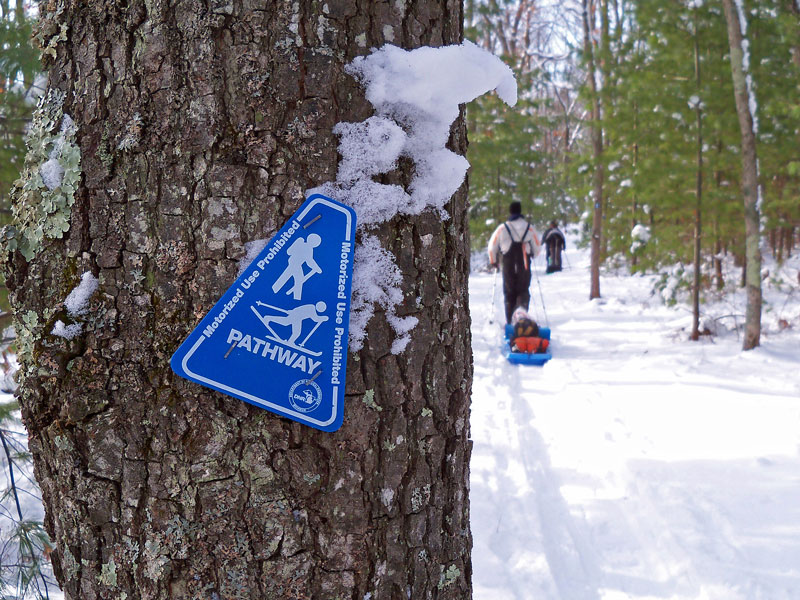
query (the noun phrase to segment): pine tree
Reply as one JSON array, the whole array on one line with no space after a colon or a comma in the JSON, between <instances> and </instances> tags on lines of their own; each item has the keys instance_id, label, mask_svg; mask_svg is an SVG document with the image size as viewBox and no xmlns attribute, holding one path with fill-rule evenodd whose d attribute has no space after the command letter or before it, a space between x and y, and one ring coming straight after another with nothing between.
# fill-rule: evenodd
<instances>
[{"instance_id":1,"label":"pine tree","mask_svg":"<svg viewBox=\"0 0 800 600\"><path fill-rule=\"evenodd\" d=\"M793 0L757 0L744 3L748 18L748 33L750 60L750 72L758 100L758 113L757 150L759 159L760 181L763 190L765 226L775 256L780 260L793 250L793 233L800 225L800 137L800 44L800 8Z\"/></svg>"}]
</instances>

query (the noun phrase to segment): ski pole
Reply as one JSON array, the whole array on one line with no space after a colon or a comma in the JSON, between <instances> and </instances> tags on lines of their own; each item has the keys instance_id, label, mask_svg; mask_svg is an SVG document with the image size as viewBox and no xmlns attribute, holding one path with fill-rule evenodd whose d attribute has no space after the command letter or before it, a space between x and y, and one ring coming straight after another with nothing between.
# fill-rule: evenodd
<instances>
[{"instance_id":1,"label":"ski pole","mask_svg":"<svg viewBox=\"0 0 800 600\"><path fill-rule=\"evenodd\" d=\"M567 255L565 251L562 251L563 256L566 258L567 264L569 269L571 270L571 265Z\"/></svg>"},{"instance_id":2,"label":"ski pole","mask_svg":"<svg viewBox=\"0 0 800 600\"><path fill-rule=\"evenodd\" d=\"M496 288L497 276L499 268L495 267L494 272L492 291L491 309L489 319L489 324L493 324L494 320L495 301L496 293Z\"/></svg>"},{"instance_id":3,"label":"ski pole","mask_svg":"<svg viewBox=\"0 0 800 600\"><path fill-rule=\"evenodd\" d=\"M317 321L314 327L313 328L299 345L299 346L304 347L304 345L319 326L323 321Z\"/></svg>"},{"instance_id":4,"label":"ski pole","mask_svg":"<svg viewBox=\"0 0 800 600\"><path fill-rule=\"evenodd\" d=\"M535 261L532 260L531 263L537 282L537 286L539 290L540 298L545 319L546 326L549 328L549 320L546 311L546 307L544 301L542 290L538 274L538 270L535 266Z\"/></svg>"}]
</instances>

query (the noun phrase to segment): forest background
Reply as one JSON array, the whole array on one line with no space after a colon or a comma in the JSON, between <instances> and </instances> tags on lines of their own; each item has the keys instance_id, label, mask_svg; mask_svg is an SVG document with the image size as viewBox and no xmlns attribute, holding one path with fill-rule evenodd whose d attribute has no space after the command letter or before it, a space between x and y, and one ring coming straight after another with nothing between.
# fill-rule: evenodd
<instances>
[{"instance_id":1,"label":"forest background","mask_svg":"<svg viewBox=\"0 0 800 600\"><path fill-rule=\"evenodd\" d=\"M665 2L657 0L465 0L465 37L502 58L517 74L521 102L509 109L495 95L481 97L468 107L472 250L481 251L512 200L519 200L527 217L542 231L550 221L582 224L583 243L589 245L597 210L601 216L598 259L604 266L658 274L658 289L668 302L705 301L744 283L746 257L742 176L742 146L730 63L731 55L723 2L704 0ZM800 6L797 0L739 0L737 7L744 38L743 54L758 160L758 204L762 249L780 262L795 252L800 237ZM12 222L10 193L24 161L26 128L45 83L39 75L41 54L54 51L45 41L57 38L59 32L34 32L38 4L24 0L0 0L0 222ZM39 524L18 519L16 529L2 531L0 550L14 548L13 568L0 573L7 584L39 594L45 585L40 569L48 545ZM0 405L0 429L7 472L27 461L23 438L12 432L16 405ZM4 289L0 289L4 390L13 388L13 332ZM741 269L742 279L726 280L722 263L730 255ZM2 497L3 513L14 519L15 489L13 482Z\"/></svg>"},{"instance_id":2,"label":"forest background","mask_svg":"<svg viewBox=\"0 0 800 600\"><path fill-rule=\"evenodd\" d=\"M694 285L701 296L725 289L722 259L731 254L739 267L745 265L745 236L742 194L742 152L723 2L696 0L675 2L607 0L559 3L528 0L516 2L468 2L468 37L504 58L516 70L522 95L516 108L506 109L494 98L486 96L469 106L471 227L475 249L485 244L492 230L505 218L509 201L521 200L525 214L542 230L551 220L583 224L584 242L588 244L594 208L602 209L600 261L606 264L663 273L662 284L677 302ZM797 246L800 215L800 7L796 0L743 0L736 4L743 34L743 59L757 149L761 240L780 262ZM592 128L598 132L602 147L593 149ZM599 194L593 188L599 176Z\"/></svg>"}]
</instances>

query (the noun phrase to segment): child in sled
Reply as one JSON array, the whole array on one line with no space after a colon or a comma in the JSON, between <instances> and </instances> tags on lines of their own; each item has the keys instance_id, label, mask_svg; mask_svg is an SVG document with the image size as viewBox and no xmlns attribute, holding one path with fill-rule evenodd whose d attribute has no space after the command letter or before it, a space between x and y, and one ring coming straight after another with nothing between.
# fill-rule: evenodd
<instances>
[{"instance_id":1,"label":"child in sled","mask_svg":"<svg viewBox=\"0 0 800 600\"><path fill-rule=\"evenodd\" d=\"M513 313L511 323L513 326L513 332L510 340L510 344L512 352L526 353L546 353L549 345L549 340L539 337L539 326L523 307L517 307Z\"/></svg>"}]
</instances>

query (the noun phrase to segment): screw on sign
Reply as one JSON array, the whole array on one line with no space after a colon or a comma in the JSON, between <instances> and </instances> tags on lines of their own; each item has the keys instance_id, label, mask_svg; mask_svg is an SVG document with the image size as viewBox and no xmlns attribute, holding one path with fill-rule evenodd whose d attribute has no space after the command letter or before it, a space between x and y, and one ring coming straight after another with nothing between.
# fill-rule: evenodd
<instances>
[{"instance_id":1,"label":"screw on sign","mask_svg":"<svg viewBox=\"0 0 800 600\"><path fill-rule=\"evenodd\" d=\"M189 380L320 430L335 431L342 424L345 375L356 218L351 208L322 195L313 195L306 200L193 330L172 356L171 365L175 373Z\"/></svg>"}]
</instances>

